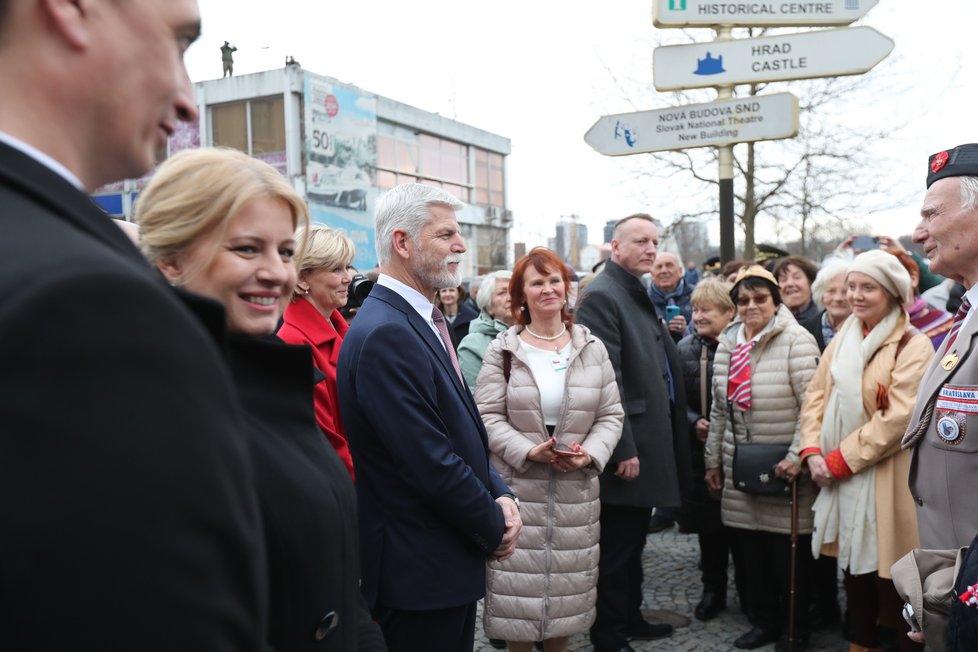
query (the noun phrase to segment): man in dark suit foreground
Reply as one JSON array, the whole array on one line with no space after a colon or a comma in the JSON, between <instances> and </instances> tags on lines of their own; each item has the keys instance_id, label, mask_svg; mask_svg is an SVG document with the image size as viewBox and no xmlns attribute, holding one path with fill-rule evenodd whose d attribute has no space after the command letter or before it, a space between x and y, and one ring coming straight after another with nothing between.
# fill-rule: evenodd
<instances>
[{"instance_id":1,"label":"man in dark suit foreground","mask_svg":"<svg viewBox=\"0 0 978 652\"><path fill-rule=\"evenodd\" d=\"M381 275L345 337L338 363L338 383L342 414L355 464L360 513L363 590L384 631L390 651L464 652L473 649L476 603L485 593L485 559L511 557L522 525L516 501L488 461L486 432L475 404L459 372L443 318L432 303L439 288L459 286L458 263L465 250L454 212L464 206L447 192L422 184L406 184L392 189L379 200L376 211L376 243Z\"/></svg>"},{"instance_id":2,"label":"man in dark suit foreground","mask_svg":"<svg viewBox=\"0 0 978 652\"><path fill-rule=\"evenodd\" d=\"M196 111L182 56L200 29L196 0L0 0L0 72L5 87L0 114L0 446L0 646L6 650L259 650L263 639L264 568L251 477L239 431L238 407L212 336L200 321L149 266L124 234L85 194L108 181L145 174L179 120L194 120ZM223 329L223 313L209 302L198 306L211 325Z\"/></svg>"},{"instance_id":3,"label":"man in dark suit foreground","mask_svg":"<svg viewBox=\"0 0 978 652\"><path fill-rule=\"evenodd\" d=\"M604 343L615 371L626 416L622 436L601 477L600 553L596 620L589 633L596 652L626 652L633 649L627 641L668 637L672 632L671 625L645 622L641 613L643 573L641 559L653 507L680 507L682 487L689 486L690 464L683 377L677 348L639 279L651 269L656 258L658 231L650 215L638 214L621 219L614 228L611 260L588 287L578 306L576 318Z\"/></svg>"}]
</instances>

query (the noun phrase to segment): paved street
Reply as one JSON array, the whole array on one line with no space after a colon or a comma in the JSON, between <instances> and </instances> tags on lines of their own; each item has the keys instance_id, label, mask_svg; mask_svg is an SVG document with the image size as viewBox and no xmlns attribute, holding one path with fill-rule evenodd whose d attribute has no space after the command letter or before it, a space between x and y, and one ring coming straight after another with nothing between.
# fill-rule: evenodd
<instances>
[{"instance_id":1,"label":"paved street","mask_svg":"<svg viewBox=\"0 0 978 652\"><path fill-rule=\"evenodd\" d=\"M635 641L631 644L638 652L651 651L715 652L735 650L731 641L749 629L746 619L739 611L732 585L728 596L728 608L715 619L704 623L693 618L692 612L701 595L700 573L698 569L698 547L695 535L683 535L675 527L660 533L649 535L644 557L645 571L645 610L671 612L669 621L676 626L672 638L655 641ZM813 634L808 651L813 652L840 652L848 649L848 644L842 639L839 627ZM483 632L480 618L476 628L476 651L481 652L494 652ZM586 635L580 635L571 640L570 649L589 652L591 647ZM773 644L760 648L763 652L769 652L775 648Z\"/></svg>"}]
</instances>

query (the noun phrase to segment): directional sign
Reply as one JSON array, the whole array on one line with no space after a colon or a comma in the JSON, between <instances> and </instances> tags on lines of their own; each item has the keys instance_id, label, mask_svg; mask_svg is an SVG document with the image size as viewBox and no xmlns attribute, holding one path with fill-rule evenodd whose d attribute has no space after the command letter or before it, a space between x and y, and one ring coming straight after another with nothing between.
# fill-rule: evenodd
<instances>
[{"instance_id":1,"label":"directional sign","mask_svg":"<svg viewBox=\"0 0 978 652\"><path fill-rule=\"evenodd\" d=\"M721 25L738 26L817 26L848 25L864 15L877 4L879 0L824 0L820 2L714 2L707 0L653 0L653 22L658 27L708 27Z\"/></svg>"},{"instance_id":2,"label":"directional sign","mask_svg":"<svg viewBox=\"0 0 978 652\"><path fill-rule=\"evenodd\" d=\"M612 156L710 146L728 145L734 143L791 138L797 134L799 123L798 99L789 92L769 95L734 99L601 117L584 136L585 141L599 153Z\"/></svg>"},{"instance_id":3,"label":"directional sign","mask_svg":"<svg viewBox=\"0 0 978 652\"><path fill-rule=\"evenodd\" d=\"M654 87L661 91L686 89L746 83L861 74L871 69L892 51L894 42L870 27L855 27L755 38L660 47L653 51Z\"/></svg>"}]
</instances>

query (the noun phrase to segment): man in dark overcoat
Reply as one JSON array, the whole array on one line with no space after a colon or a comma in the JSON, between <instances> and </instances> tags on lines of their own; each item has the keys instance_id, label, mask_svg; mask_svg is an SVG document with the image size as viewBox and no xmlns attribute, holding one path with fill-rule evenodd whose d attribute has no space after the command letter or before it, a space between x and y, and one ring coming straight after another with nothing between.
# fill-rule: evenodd
<instances>
[{"instance_id":1,"label":"man in dark overcoat","mask_svg":"<svg viewBox=\"0 0 978 652\"><path fill-rule=\"evenodd\" d=\"M671 625L647 623L640 614L643 575L641 559L652 507L680 507L681 493L689 487L689 452L682 371L677 349L663 321L659 318L639 278L652 269L659 235L652 217L637 213L618 222L613 233L611 260L587 288L575 316L605 344L615 371L626 417L622 436L601 478L601 528L597 615L590 633L596 652L631 650L627 640L660 638L672 634Z\"/></svg>"},{"instance_id":2,"label":"man in dark overcoat","mask_svg":"<svg viewBox=\"0 0 978 652\"><path fill-rule=\"evenodd\" d=\"M216 304L186 297L199 316L149 266L125 234L86 195L109 181L145 174L179 121L196 118L195 102L182 58L201 27L196 0L88 0L80 2L0 0L0 72L5 86L0 116L0 398L0 649L85 651L260 650L264 639L265 568L253 484L240 427L239 407L212 333L223 331L224 313Z\"/></svg>"}]
</instances>

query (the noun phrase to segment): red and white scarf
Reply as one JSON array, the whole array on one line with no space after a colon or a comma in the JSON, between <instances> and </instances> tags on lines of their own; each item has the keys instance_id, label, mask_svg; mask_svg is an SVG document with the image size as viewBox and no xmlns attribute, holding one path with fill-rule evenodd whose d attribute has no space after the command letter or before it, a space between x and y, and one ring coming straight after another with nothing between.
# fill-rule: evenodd
<instances>
[{"instance_id":1,"label":"red and white scarf","mask_svg":"<svg viewBox=\"0 0 978 652\"><path fill-rule=\"evenodd\" d=\"M750 352L757 340L738 344L732 351L728 376L728 387L727 396L729 401L737 405L741 410L746 411L750 409L751 401L751 381Z\"/></svg>"}]
</instances>

